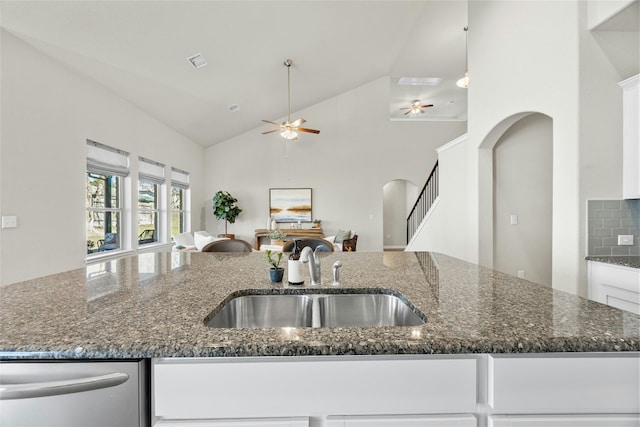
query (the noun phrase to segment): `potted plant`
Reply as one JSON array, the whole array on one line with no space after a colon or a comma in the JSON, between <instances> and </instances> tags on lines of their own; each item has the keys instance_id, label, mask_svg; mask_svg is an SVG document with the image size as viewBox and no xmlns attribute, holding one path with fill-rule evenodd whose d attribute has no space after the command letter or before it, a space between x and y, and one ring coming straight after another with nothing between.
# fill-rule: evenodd
<instances>
[{"instance_id":1,"label":"potted plant","mask_svg":"<svg viewBox=\"0 0 640 427\"><path fill-rule=\"evenodd\" d=\"M228 234L227 229L228 223L233 224L238 216L242 211L236 204L238 200L232 196L228 192L218 191L213 198L213 212L215 217L219 220L225 220L225 233L217 235L220 237L235 238L235 234Z\"/></svg>"},{"instance_id":2,"label":"potted plant","mask_svg":"<svg viewBox=\"0 0 640 427\"><path fill-rule=\"evenodd\" d=\"M269 263L272 267L270 269L270 277L272 282L277 283L282 281L284 272L284 268L279 267L280 262L282 258L283 254L282 252L278 252L275 256L274 254L275 260L272 256L272 251L268 249L266 252L266 257Z\"/></svg>"},{"instance_id":3,"label":"potted plant","mask_svg":"<svg viewBox=\"0 0 640 427\"><path fill-rule=\"evenodd\" d=\"M319 219L314 219L313 222L313 228L320 228L321 220Z\"/></svg>"},{"instance_id":4,"label":"potted plant","mask_svg":"<svg viewBox=\"0 0 640 427\"><path fill-rule=\"evenodd\" d=\"M283 239L286 235L285 233L280 230L275 230L269 234L269 236L271 240L271 244L274 245L278 245L282 246L284 243Z\"/></svg>"}]
</instances>

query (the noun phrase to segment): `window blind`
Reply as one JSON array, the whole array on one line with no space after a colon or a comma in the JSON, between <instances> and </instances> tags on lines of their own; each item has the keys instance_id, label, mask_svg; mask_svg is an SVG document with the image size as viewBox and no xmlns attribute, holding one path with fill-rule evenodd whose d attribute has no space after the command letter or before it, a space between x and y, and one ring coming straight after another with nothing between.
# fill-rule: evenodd
<instances>
[{"instance_id":1,"label":"window blind","mask_svg":"<svg viewBox=\"0 0 640 427\"><path fill-rule=\"evenodd\" d=\"M125 151L108 146L91 140L87 140L87 171L93 173L110 176L111 175L126 177L129 173L129 153Z\"/></svg>"},{"instance_id":2,"label":"window blind","mask_svg":"<svg viewBox=\"0 0 640 427\"><path fill-rule=\"evenodd\" d=\"M139 157L138 171L139 179L150 181L159 184L164 184L165 180L165 165L142 157Z\"/></svg>"},{"instance_id":3,"label":"window blind","mask_svg":"<svg viewBox=\"0 0 640 427\"><path fill-rule=\"evenodd\" d=\"M171 167L171 183L172 187L175 187L185 189L189 189L189 173L185 171Z\"/></svg>"}]
</instances>

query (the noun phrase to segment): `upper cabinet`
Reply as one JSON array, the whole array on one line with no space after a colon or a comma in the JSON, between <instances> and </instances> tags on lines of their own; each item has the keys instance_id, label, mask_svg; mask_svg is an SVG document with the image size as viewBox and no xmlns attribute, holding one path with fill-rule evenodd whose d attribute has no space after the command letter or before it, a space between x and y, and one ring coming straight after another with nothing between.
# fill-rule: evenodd
<instances>
[{"instance_id":1,"label":"upper cabinet","mask_svg":"<svg viewBox=\"0 0 640 427\"><path fill-rule=\"evenodd\" d=\"M619 83L623 90L623 198L628 199L640 199L640 73Z\"/></svg>"}]
</instances>

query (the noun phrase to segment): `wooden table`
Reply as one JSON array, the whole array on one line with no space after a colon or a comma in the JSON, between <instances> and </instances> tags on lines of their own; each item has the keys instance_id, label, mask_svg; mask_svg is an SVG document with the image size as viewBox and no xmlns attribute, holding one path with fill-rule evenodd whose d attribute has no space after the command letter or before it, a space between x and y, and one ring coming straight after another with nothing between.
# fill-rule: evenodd
<instances>
[{"instance_id":1,"label":"wooden table","mask_svg":"<svg viewBox=\"0 0 640 427\"><path fill-rule=\"evenodd\" d=\"M314 228L294 229L280 228L279 230L285 233L286 237L303 237L322 238L324 237L323 232L321 228ZM255 249L260 250L260 237L268 237L270 233L275 230L259 229L255 229Z\"/></svg>"}]
</instances>

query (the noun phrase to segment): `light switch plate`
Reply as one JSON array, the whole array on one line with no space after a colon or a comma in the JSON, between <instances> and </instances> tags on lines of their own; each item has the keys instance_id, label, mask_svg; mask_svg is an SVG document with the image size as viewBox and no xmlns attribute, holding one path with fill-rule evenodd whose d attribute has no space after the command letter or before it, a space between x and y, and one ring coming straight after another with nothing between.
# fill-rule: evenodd
<instances>
[{"instance_id":1,"label":"light switch plate","mask_svg":"<svg viewBox=\"0 0 640 427\"><path fill-rule=\"evenodd\" d=\"M17 216L2 216L2 228L16 228L17 226Z\"/></svg>"},{"instance_id":2,"label":"light switch plate","mask_svg":"<svg viewBox=\"0 0 640 427\"><path fill-rule=\"evenodd\" d=\"M626 245L630 246L633 245L633 235L618 235L618 245Z\"/></svg>"}]
</instances>

